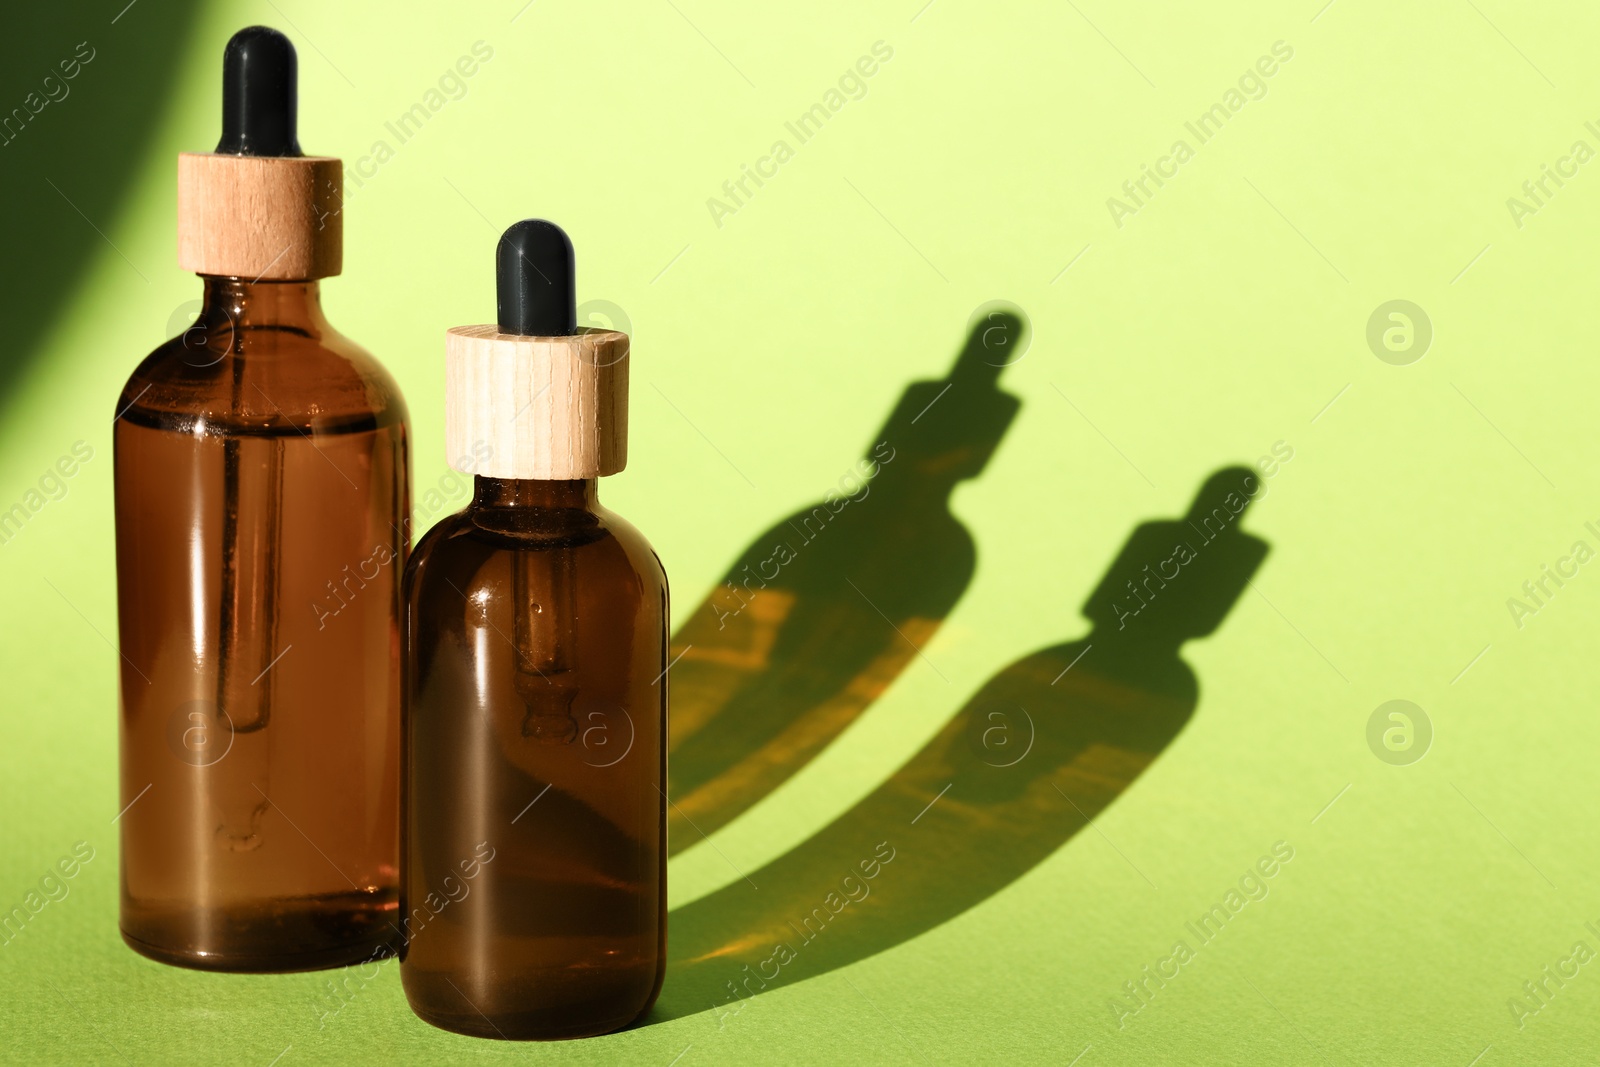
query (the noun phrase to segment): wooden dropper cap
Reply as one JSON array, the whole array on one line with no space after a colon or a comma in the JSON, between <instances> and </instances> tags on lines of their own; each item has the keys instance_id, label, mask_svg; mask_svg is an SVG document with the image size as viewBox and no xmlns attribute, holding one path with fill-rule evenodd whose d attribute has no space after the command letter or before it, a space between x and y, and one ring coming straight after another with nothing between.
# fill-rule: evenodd
<instances>
[{"instance_id":1,"label":"wooden dropper cap","mask_svg":"<svg viewBox=\"0 0 1600 1067\"><path fill-rule=\"evenodd\" d=\"M446 442L450 464L462 472L503 479L578 480L619 473L626 465L629 336L618 331L576 329L573 246L558 225L533 218L508 227L496 248L498 324L451 328L446 337ZM460 458L478 455L482 446L488 446L488 458L471 469L458 465Z\"/></svg>"},{"instance_id":2,"label":"wooden dropper cap","mask_svg":"<svg viewBox=\"0 0 1600 1067\"><path fill-rule=\"evenodd\" d=\"M180 153L178 173L178 247L180 267L197 274L264 280L309 280L340 274L342 267L342 164L337 158L303 156L296 135L297 62L294 47L282 33L259 25L239 31L229 41L224 54L222 137L214 153Z\"/></svg>"}]
</instances>

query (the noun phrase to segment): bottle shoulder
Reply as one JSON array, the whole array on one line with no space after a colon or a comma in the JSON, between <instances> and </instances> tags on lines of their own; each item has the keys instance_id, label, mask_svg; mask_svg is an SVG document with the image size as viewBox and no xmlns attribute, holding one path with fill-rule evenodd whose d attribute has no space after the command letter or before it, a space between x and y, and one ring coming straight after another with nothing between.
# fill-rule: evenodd
<instances>
[{"instance_id":1,"label":"bottle shoulder","mask_svg":"<svg viewBox=\"0 0 1600 1067\"><path fill-rule=\"evenodd\" d=\"M224 325L195 328L160 345L143 359L127 381L117 402L118 418L145 425L190 432L302 432L388 427L405 423L409 415L397 384L386 368L363 347L328 327L312 333L294 327Z\"/></svg>"},{"instance_id":2,"label":"bottle shoulder","mask_svg":"<svg viewBox=\"0 0 1600 1067\"><path fill-rule=\"evenodd\" d=\"M462 582L474 582L496 569L494 564L516 554L566 551L591 564L595 571L629 577L647 594L667 593L667 576L657 554L642 533L629 522L605 508L565 515L541 514L541 509L526 509L524 514L504 514L511 509L477 509L470 507L438 522L417 541L406 569L406 586L451 581L464 596L468 590Z\"/></svg>"},{"instance_id":3,"label":"bottle shoulder","mask_svg":"<svg viewBox=\"0 0 1600 1067\"><path fill-rule=\"evenodd\" d=\"M658 555L645 535L629 521L608 509L600 508L603 523L640 572L650 574L665 592L668 585L665 569Z\"/></svg>"}]
</instances>

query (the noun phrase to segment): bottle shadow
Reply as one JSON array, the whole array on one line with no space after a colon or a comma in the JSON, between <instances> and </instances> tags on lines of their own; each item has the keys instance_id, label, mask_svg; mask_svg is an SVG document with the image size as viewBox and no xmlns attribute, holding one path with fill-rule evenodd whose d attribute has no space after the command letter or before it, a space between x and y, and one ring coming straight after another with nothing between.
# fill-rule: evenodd
<instances>
[{"instance_id":1,"label":"bottle shadow","mask_svg":"<svg viewBox=\"0 0 1600 1067\"><path fill-rule=\"evenodd\" d=\"M805 842L773 862L742 879L672 912L668 976L650 1023L713 1009L725 1018L752 996L843 967L919 936L986 900L1045 860L1113 802L1175 738L1195 711L1200 689L1179 648L1216 630L1269 550L1266 542L1240 530L1240 521L1260 482L1247 468L1225 468L1207 478L1184 519L1146 522L1136 528L1082 609L1092 628L1088 636L1034 652L993 675L926 746L864 800Z\"/></svg>"},{"instance_id":2,"label":"bottle shadow","mask_svg":"<svg viewBox=\"0 0 1600 1067\"><path fill-rule=\"evenodd\" d=\"M7 241L17 260L0 292L0 316L11 332L0 354L0 400L4 399L22 378L26 364L77 289L74 284L104 254L122 255L107 239L138 178L153 137L168 113L167 102L192 41L197 0L148 0L124 11L70 4L14 4L0 48L0 194L8 204L30 206L7 214ZM157 335L166 322L152 320L144 340L135 339L126 355L131 362L189 325L184 318L175 330ZM140 273L147 281L171 262L114 265L107 270Z\"/></svg>"},{"instance_id":3,"label":"bottle shadow","mask_svg":"<svg viewBox=\"0 0 1600 1067\"><path fill-rule=\"evenodd\" d=\"M998 375L1025 343L1025 321L1012 311L997 311L973 328L947 377L911 383L863 458L818 504L798 511L756 538L673 638L669 779L669 852L683 850L723 826L786 780L848 726L920 652L967 588L977 563L974 541L948 506L955 485L980 474L1021 406L1019 399L998 389Z\"/></svg>"}]
</instances>

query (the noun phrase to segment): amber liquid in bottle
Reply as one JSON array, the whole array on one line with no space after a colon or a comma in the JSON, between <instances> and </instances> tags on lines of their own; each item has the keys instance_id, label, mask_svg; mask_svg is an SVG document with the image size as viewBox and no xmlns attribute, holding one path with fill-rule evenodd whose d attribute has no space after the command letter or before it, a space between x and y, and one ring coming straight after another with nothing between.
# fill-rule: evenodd
<instances>
[{"instance_id":1,"label":"amber liquid in bottle","mask_svg":"<svg viewBox=\"0 0 1600 1067\"><path fill-rule=\"evenodd\" d=\"M562 1038L607 1033L643 1017L659 993L665 962L665 788L667 586L663 568L641 533L597 504L596 481L530 481L477 477L473 504L435 527L419 544L406 574L404 849L402 980L414 1012L441 1028L489 1038Z\"/></svg>"},{"instance_id":2,"label":"amber liquid in bottle","mask_svg":"<svg viewBox=\"0 0 1600 1067\"><path fill-rule=\"evenodd\" d=\"M406 411L395 384L371 356L329 328L320 310L317 284L207 277L202 315L190 331L158 348L138 368L122 393L114 432L119 621L121 647L122 934L129 946L160 961L208 969L276 971L340 965L369 957L397 941L399 720L398 612L409 516Z\"/></svg>"}]
</instances>

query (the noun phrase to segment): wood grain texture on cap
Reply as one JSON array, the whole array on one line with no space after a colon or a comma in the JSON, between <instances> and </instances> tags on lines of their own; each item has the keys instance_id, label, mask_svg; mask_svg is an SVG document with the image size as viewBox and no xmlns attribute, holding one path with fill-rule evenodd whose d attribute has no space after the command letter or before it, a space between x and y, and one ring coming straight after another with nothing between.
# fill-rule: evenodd
<instances>
[{"instance_id":1,"label":"wood grain texture on cap","mask_svg":"<svg viewBox=\"0 0 1600 1067\"><path fill-rule=\"evenodd\" d=\"M446 443L451 464L486 444L491 455L468 473L498 478L556 480L585 479L617 473L626 465L629 344L627 334L607 330L584 330L572 336L528 337L500 333L495 325L453 327L446 335Z\"/></svg>"},{"instance_id":2,"label":"wood grain texture on cap","mask_svg":"<svg viewBox=\"0 0 1600 1067\"><path fill-rule=\"evenodd\" d=\"M193 273L261 280L308 280L337 275L342 271L342 163L332 157L269 157L184 153L179 156L178 189L178 252L180 267Z\"/></svg>"}]
</instances>

